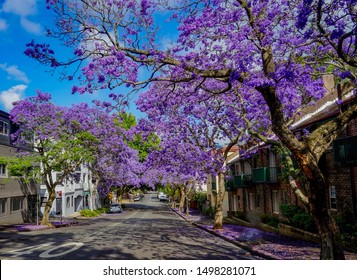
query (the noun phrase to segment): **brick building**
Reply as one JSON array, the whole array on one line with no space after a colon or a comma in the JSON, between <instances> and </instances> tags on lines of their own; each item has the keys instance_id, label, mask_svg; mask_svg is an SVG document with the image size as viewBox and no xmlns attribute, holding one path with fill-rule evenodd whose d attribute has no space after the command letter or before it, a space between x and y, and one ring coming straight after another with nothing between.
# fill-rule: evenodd
<instances>
[{"instance_id":1,"label":"brick building","mask_svg":"<svg viewBox=\"0 0 357 280\"><path fill-rule=\"evenodd\" d=\"M281 218L279 209L281 204L289 204L298 205L299 201L294 193L287 184L278 179L280 170L280 157L267 145L263 144L257 145L248 148L227 163L230 167L232 177L228 177L229 185L228 191L229 209L230 214L243 215L252 222L259 222L261 216L267 214ZM353 120L347 127L341 131L339 136L321 158L319 163L328 183L329 188L327 189L331 211L340 217L344 217L351 221L357 222L357 120ZM354 99L353 89L335 89L332 77L325 77L326 95L313 106L306 108L294 122L293 128L297 136L303 135L304 131L312 131L323 123L336 117L340 111L346 109Z\"/></svg>"},{"instance_id":2,"label":"brick building","mask_svg":"<svg viewBox=\"0 0 357 280\"><path fill-rule=\"evenodd\" d=\"M259 223L261 215L268 213L279 215L280 205L286 196L285 190L282 189L279 182L280 168L280 158L270 146L264 145L255 145L249 149L230 159L228 163L230 167L231 181L228 185L227 190L229 194L229 207L230 215L234 215L238 213L244 214L245 218L252 223Z\"/></svg>"}]
</instances>

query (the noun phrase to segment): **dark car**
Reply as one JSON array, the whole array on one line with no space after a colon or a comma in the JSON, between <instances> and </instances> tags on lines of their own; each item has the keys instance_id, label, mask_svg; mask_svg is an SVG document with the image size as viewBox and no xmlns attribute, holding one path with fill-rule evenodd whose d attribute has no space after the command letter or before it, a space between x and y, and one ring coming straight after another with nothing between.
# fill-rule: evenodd
<instances>
[{"instance_id":1,"label":"dark car","mask_svg":"<svg viewBox=\"0 0 357 280\"><path fill-rule=\"evenodd\" d=\"M120 204L115 203L111 205L109 209L109 213L120 213L122 212L122 208Z\"/></svg>"}]
</instances>

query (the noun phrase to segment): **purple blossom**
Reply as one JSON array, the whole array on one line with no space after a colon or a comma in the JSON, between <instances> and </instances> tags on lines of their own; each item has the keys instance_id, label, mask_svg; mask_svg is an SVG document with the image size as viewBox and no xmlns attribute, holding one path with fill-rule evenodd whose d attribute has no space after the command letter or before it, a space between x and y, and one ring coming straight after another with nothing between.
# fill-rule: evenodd
<instances>
[{"instance_id":1,"label":"purple blossom","mask_svg":"<svg viewBox=\"0 0 357 280\"><path fill-rule=\"evenodd\" d=\"M340 77L341 79L352 78L353 77L350 71L346 71L341 73L340 72Z\"/></svg>"}]
</instances>

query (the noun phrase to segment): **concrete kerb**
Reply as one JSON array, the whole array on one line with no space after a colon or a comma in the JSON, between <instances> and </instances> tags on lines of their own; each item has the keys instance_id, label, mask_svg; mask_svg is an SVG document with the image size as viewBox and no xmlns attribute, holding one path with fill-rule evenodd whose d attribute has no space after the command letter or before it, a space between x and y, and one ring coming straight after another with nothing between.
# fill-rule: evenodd
<instances>
[{"instance_id":1,"label":"concrete kerb","mask_svg":"<svg viewBox=\"0 0 357 280\"><path fill-rule=\"evenodd\" d=\"M279 258L274 257L274 256L257 251L251 248L250 246L238 241L232 240L226 237L219 234L212 230L206 228L195 222L190 221L189 219L182 214L176 211L170 207L171 210L179 216L191 224L199 228L228 242L249 252L259 257L270 260L279 260Z\"/></svg>"}]
</instances>

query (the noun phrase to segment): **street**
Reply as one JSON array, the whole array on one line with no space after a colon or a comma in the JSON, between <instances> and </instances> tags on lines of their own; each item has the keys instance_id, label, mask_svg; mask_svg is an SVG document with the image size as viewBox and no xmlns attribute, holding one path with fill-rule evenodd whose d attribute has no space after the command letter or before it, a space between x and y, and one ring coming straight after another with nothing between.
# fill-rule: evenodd
<instances>
[{"instance_id":1,"label":"street","mask_svg":"<svg viewBox=\"0 0 357 280\"><path fill-rule=\"evenodd\" d=\"M128 204L123 213L117 214L106 214L94 219L81 220L79 224L75 226L28 232L0 232L0 259L34 260L41 259L72 260L177 260L188 259L192 260L225 259L257 259L244 250L188 223L168 208L167 204L158 200L155 194L146 194L142 200Z\"/></svg>"}]
</instances>

